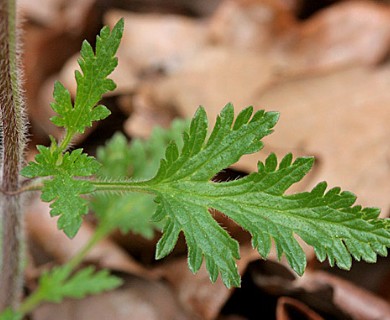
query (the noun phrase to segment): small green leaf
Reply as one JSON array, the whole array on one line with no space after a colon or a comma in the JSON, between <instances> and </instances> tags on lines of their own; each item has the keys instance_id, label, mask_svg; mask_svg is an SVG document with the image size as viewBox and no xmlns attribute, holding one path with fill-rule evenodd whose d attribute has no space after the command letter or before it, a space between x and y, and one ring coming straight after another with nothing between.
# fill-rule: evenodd
<instances>
[{"instance_id":1,"label":"small green leaf","mask_svg":"<svg viewBox=\"0 0 390 320\"><path fill-rule=\"evenodd\" d=\"M182 179L205 180L211 179L215 174L231 165L239 160L242 155L259 151L263 146L260 139L272 132L271 128L275 125L278 119L278 113L260 111L256 113L250 121L246 124L239 123L240 130L233 130L234 111L232 105L228 104L222 111L218 117L214 128L207 143L204 145L207 132L207 119L206 114L203 108L199 108L191 124L190 133L184 136L184 145L179 158L174 161L163 161L163 164L155 178L156 182L160 180L169 181L173 181Z\"/></svg>"},{"instance_id":2,"label":"small green leaf","mask_svg":"<svg viewBox=\"0 0 390 320\"><path fill-rule=\"evenodd\" d=\"M51 202L51 216L59 216L58 227L63 230L70 237L74 237L80 227L82 220L82 216L86 214L88 210L87 201L80 196L92 192L96 189L89 181L80 179L80 177L88 177L96 173L99 169L100 165L94 158L82 153L82 149L78 149L71 152L65 152L74 135L78 133L83 133L86 127L91 126L93 121L102 120L110 114L109 110L103 105L97 105L103 94L115 88L114 82L107 78L117 66L117 60L115 56L123 33L124 22L122 18L111 31L105 26L97 38L95 54L87 41L83 42L79 64L82 72L76 71L77 90L74 107L72 103L70 93L61 83L56 82L54 88L54 101L51 106L57 114L51 121L58 126L66 128L64 140L59 143L51 136L51 147L37 146L39 153L35 156L35 161L30 163L20 171L26 178L49 177L44 180L41 197L43 201Z\"/></svg>"},{"instance_id":3,"label":"small green leaf","mask_svg":"<svg viewBox=\"0 0 390 320\"><path fill-rule=\"evenodd\" d=\"M91 203L91 208L95 213L99 219L100 223L109 231L113 230L117 228L124 234L131 232L139 234L148 239L153 239L155 229L161 229L161 223L156 223L151 220L151 217L155 209L155 204L151 195L137 194L117 195L107 194L95 195L95 196Z\"/></svg>"},{"instance_id":4,"label":"small green leaf","mask_svg":"<svg viewBox=\"0 0 390 320\"><path fill-rule=\"evenodd\" d=\"M84 133L86 127L90 127L92 122L106 118L111 113L105 106L101 105L96 106L106 92L114 90L116 86L112 80L107 78L117 66L117 59L115 55L122 37L124 25L123 18L116 24L111 33L108 27L104 27L97 38L96 47L96 55L88 42L84 40L81 50L81 57L78 61L82 72L76 71L75 75L77 84L77 89L74 106L72 104L69 92L58 82L55 84L54 95L55 102L51 105L53 110L58 114L50 119L57 126L66 128L70 133Z\"/></svg>"},{"instance_id":5,"label":"small green leaf","mask_svg":"<svg viewBox=\"0 0 390 320\"><path fill-rule=\"evenodd\" d=\"M93 267L89 267L82 269L75 274L71 276L69 267L66 265L54 268L51 271L43 273L39 280L39 285L38 290L35 294L41 298L41 301L54 302L59 303L65 298L82 298L91 294L96 294L113 289L121 285L122 281L118 278L109 274L107 270L103 270L96 272Z\"/></svg>"},{"instance_id":6,"label":"small green leaf","mask_svg":"<svg viewBox=\"0 0 390 320\"><path fill-rule=\"evenodd\" d=\"M29 178L50 176L50 179L44 180L42 190L41 199L46 202L52 202L50 206L52 209L50 213L53 216L60 216L57 223L59 229L63 230L68 237L73 238L79 229L82 222L82 216L88 212L88 202L79 196L93 192L95 188L89 181L80 179L75 177L87 177L96 173L99 169L100 165L94 158L82 153L82 149L78 149L61 154L53 143L50 148L42 146L38 146L39 154L36 155L35 162L30 162L26 167L22 169L21 174Z\"/></svg>"},{"instance_id":7,"label":"small green leaf","mask_svg":"<svg viewBox=\"0 0 390 320\"><path fill-rule=\"evenodd\" d=\"M21 320L23 319L23 315L19 313L12 310L13 309L8 308L0 314L0 320Z\"/></svg>"},{"instance_id":8,"label":"small green leaf","mask_svg":"<svg viewBox=\"0 0 390 320\"><path fill-rule=\"evenodd\" d=\"M60 216L57 223L59 229L64 231L68 237L72 238L77 234L82 222L82 216L88 213L88 202L84 199L80 197L80 195L93 192L95 188L89 181L77 180L68 175L56 175L53 179L45 181L42 191L41 199L46 202L50 202L53 201L50 206L52 208L50 212L51 216Z\"/></svg>"},{"instance_id":9,"label":"small green leaf","mask_svg":"<svg viewBox=\"0 0 390 320\"><path fill-rule=\"evenodd\" d=\"M104 147L99 147L97 150L97 159L102 165L98 172L98 176L104 178L118 179L119 178L128 177L130 173L130 166L133 160L132 157L133 155L129 147L128 141L126 137L121 133L116 133L106 144ZM142 154L142 149L138 151Z\"/></svg>"},{"instance_id":10,"label":"small green leaf","mask_svg":"<svg viewBox=\"0 0 390 320\"><path fill-rule=\"evenodd\" d=\"M62 175L71 176L89 176L97 172L100 168L100 164L94 158L84 154L82 149L78 149L62 154L55 146L47 147L39 145L37 148L39 152L35 157L35 162L30 162L27 166L22 169L21 174L26 177L30 178Z\"/></svg>"},{"instance_id":11,"label":"small green leaf","mask_svg":"<svg viewBox=\"0 0 390 320\"><path fill-rule=\"evenodd\" d=\"M55 145L49 148L44 146L38 145L36 149L40 152L35 156L35 162L29 162L26 167L22 168L21 173L24 176L28 178L51 176L57 174L58 170L57 165L59 161L62 157L61 153L57 150Z\"/></svg>"}]
</instances>

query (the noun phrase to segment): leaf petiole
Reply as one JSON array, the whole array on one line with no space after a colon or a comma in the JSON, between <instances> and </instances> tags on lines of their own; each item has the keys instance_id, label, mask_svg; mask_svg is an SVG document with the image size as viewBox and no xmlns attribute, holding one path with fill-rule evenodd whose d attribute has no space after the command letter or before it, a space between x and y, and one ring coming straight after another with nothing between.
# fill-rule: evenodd
<instances>
[{"instance_id":1,"label":"leaf petiole","mask_svg":"<svg viewBox=\"0 0 390 320\"><path fill-rule=\"evenodd\" d=\"M60 152L61 153L62 153L67 149L73 138L75 134L72 132L68 130L66 130L66 132L65 136L59 145L58 148Z\"/></svg>"},{"instance_id":2,"label":"leaf petiole","mask_svg":"<svg viewBox=\"0 0 390 320\"><path fill-rule=\"evenodd\" d=\"M95 187L95 191L119 192L136 192L152 194L156 194L154 190L147 184L150 181L91 181L91 184Z\"/></svg>"}]
</instances>

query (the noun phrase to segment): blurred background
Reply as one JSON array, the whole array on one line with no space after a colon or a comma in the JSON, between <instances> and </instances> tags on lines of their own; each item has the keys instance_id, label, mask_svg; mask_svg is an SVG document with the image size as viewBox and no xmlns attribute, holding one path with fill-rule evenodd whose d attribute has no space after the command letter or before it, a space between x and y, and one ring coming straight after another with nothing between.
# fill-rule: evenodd
<instances>
[{"instance_id":1,"label":"blurred background","mask_svg":"<svg viewBox=\"0 0 390 320\"><path fill-rule=\"evenodd\" d=\"M24 49L23 61L30 130L30 145L26 158L33 159L36 144L48 144L48 134L59 137L63 134L48 120L54 114L50 108L54 81L59 80L75 95L74 70L78 68L77 61L81 43L85 38L94 45L96 35L103 25L113 26L122 16L125 20L125 32L118 54L119 66L111 77L117 84L117 90L105 96L103 103L112 111L111 116L93 127L74 143L92 154L117 131L123 132L129 139L149 137L154 127L168 127L174 118L191 118L199 105L205 106L211 123L226 103L233 102L237 111L251 104L256 109L278 110L282 114L273 134L265 139L265 148L258 154L246 156L219 178L228 180L256 170L256 163L273 151L280 156L292 151L295 156L314 155L317 160L313 171L289 192L307 190L323 180L357 194L359 204L382 208L382 217L389 217L390 206L390 1L282 0L20 0L18 4L23 29ZM47 304L35 311L30 319L211 319L230 320L253 319L390 319L390 259L378 258L376 265L355 261L349 273L316 261L311 248L305 248L308 260L308 272L302 277L297 277L283 260L278 262L274 251L266 262L250 249L250 239L245 232L221 215L217 218L242 245L242 259L238 262L243 281L241 289L227 290L220 280L211 285L204 268L195 276L188 270L183 239L171 256L157 263L153 260L156 238L146 239L136 234L122 235L118 233L98 245L88 258L88 262L110 269L125 278L125 285L118 290L80 301L68 300L61 305ZM66 261L87 241L94 227L93 218L87 219L75 241L70 241L56 229L56 222L48 216L49 207L32 197L28 202L26 218L29 237L31 261L26 273L28 290L35 288L37 277L45 266Z\"/></svg>"}]
</instances>

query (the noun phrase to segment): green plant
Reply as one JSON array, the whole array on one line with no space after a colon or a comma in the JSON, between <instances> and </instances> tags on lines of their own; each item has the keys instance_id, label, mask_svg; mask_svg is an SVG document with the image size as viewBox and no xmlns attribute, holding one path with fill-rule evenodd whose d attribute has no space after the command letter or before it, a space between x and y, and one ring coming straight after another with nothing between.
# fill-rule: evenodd
<instances>
[{"instance_id":1,"label":"green plant","mask_svg":"<svg viewBox=\"0 0 390 320\"><path fill-rule=\"evenodd\" d=\"M259 162L258 171L238 180L218 183L211 180L217 173L238 161L241 156L259 151L263 146L261 139L272 132L279 116L276 112L256 111L249 107L243 110L235 117L233 105L229 104L221 111L210 134L207 116L203 108L199 108L187 129L185 124L177 122L170 131L156 132L148 142L134 141L129 148L123 136L118 135L103 149L98 152L98 160L85 154L82 149L68 150L75 134L82 134L93 122L106 118L109 114L108 109L98 103L104 93L115 88L113 81L107 78L117 65L116 53L123 31L123 19L111 31L105 26L97 39L96 54L87 42L82 44L80 64L81 72L76 71L77 93L73 105L69 91L59 83L55 83L53 109L57 114L51 121L65 130L64 138L58 142L52 136L50 146L39 146L36 158L21 170L21 174L28 179L22 186L18 184L11 189L3 187L3 199L18 199L20 193L40 190L42 201L51 202L51 216L59 216L57 227L70 237L75 236L90 205L100 219L95 234L87 245L66 264L44 273L40 279L38 289L19 306L14 300L1 308L12 307L4 311L0 319L20 319L42 301L58 302L67 297L81 297L117 287L122 281L105 271L95 272L93 268L76 270L86 253L100 240L117 227L125 232L132 230L148 237L152 235L155 228L162 228L163 234L157 245L156 258L160 259L172 252L180 232L184 233L188 248L188 264L191 272L197 272L204 259L212 282L220 275L227 287L241 285L235 261L239 258L239 245L213 218L208 210L214 209L222 212L252 234L252 243L264 259L268 256L274 239L279 258L284 254L292 268L300 275L305 271L306 256L293 235L297 235L314 248L319 261L329 260L330 264L349 270L353 259L375 262L377 254L385 256L390 245L390 224L388 219L378 219L379 209L354 206L356 198L351 192L342 192L339 187L327 190L327 183L320 183L311 191L285 196L286 190L305 176L313 166L314 158L308 157L294 159L290 153L279 161L273 153L263 163ZM9 268L3 248L3 270ZM3 122L4 146L7 134ZM91 202L83 195L91 195ZM132 195L141 192L142 197ZM155 210L153 217L147 214ZM144 166L148 160L151 166Z\"/></svg>"}]
</instances>

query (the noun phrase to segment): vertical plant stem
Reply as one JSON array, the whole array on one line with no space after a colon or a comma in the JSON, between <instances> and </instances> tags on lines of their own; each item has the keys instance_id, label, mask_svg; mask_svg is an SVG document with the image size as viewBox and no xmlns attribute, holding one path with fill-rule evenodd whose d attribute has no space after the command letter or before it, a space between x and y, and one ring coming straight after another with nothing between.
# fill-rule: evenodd
<instances>
[{"instance_id":1,"label":"vertical plant stem","mask_svg":"<svg viewBox=\"0 0 390 320\"><path fill-rule=\"evenodd\" d=\"M19 173L23 159L23 152L25 140L24 107L23 94L20 83L20 70L18 65L16 19L16 0L0 0L0 117L2 133L2 144L1 173L2 177L1 186L5 193L1 197L1 231L2 241L0 283L0 310L10 307L17 308L21 297L23 275L22 271L23 233L23 221L20 195L7 195L7 192L12 193L20 187Z\"/></svg>"}]
</instances>

